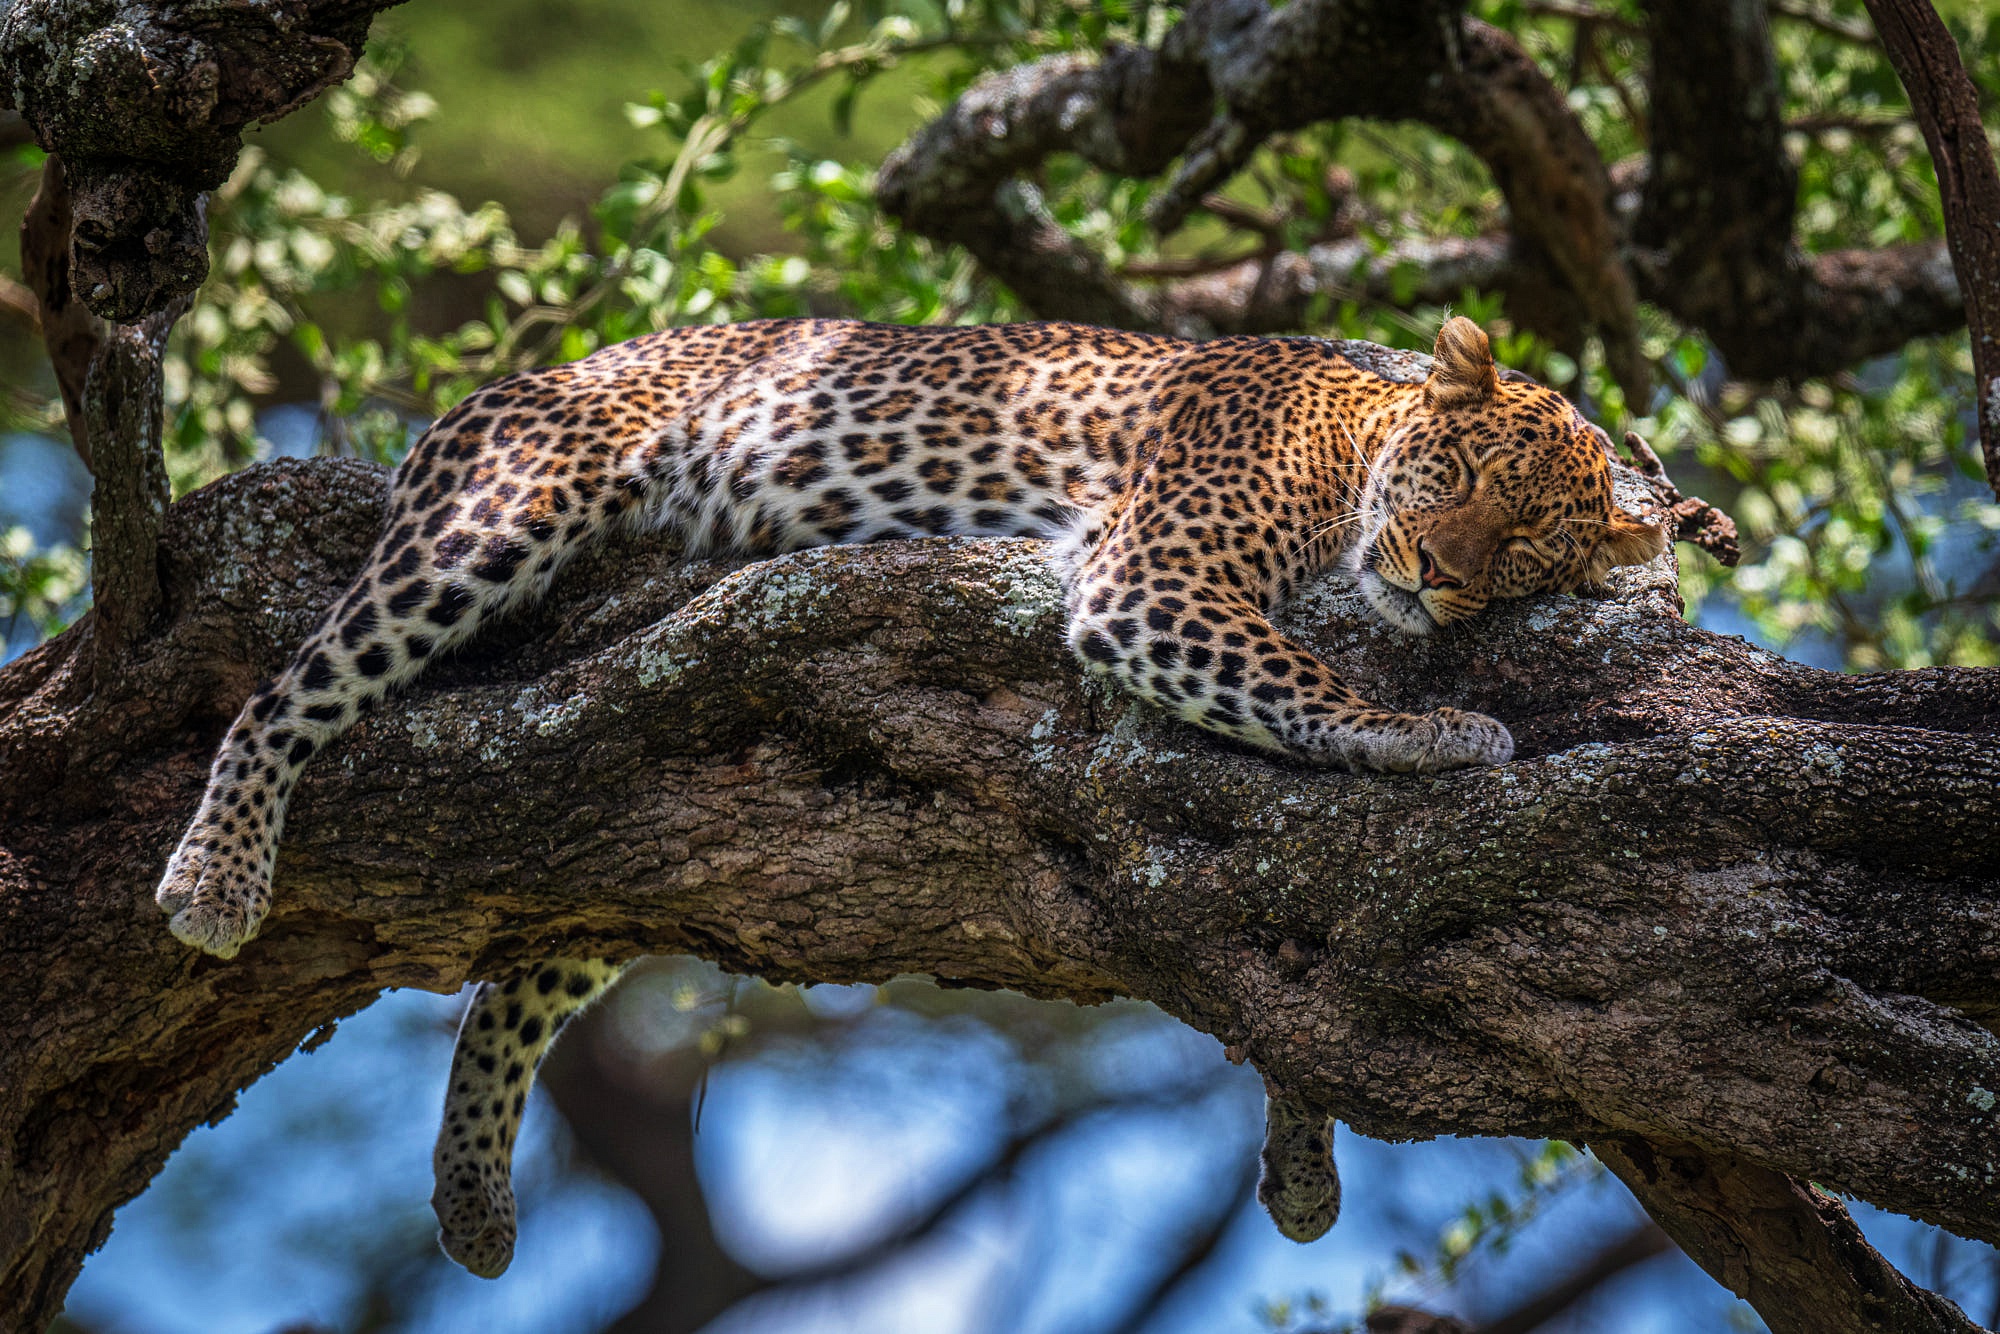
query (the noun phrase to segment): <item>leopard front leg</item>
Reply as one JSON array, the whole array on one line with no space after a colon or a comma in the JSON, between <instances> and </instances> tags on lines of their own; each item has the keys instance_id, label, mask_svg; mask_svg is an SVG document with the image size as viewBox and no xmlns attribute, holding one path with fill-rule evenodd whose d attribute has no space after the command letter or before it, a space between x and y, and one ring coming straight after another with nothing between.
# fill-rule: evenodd
<instances>
[{"instance_id":1,"label":"leopard front leg","mask_svg":"<svg viewBox=\"0 0 2000 1334\"><path fill-rule=\"evenodd\" d=\"M516 1211L511 1179L512 1154L527 1096L542 1058L562 1026L611 986L625 967L600 960L542 962L501 984L480 983L459 1027L439 1132L434 1149L434 1190L431 1203L440 1226L438 1241L447 1255L477 1277L497 1278L511 1263L516 1237Z\"/></svg>"},{"instance_id":2,"label":"leopard front leg","mask_svg":"<svg viewBox=\"0 0 2000 1334\"><path fill-rule=\"evenodd\" d=\"M1156 564L1120 552L1116 529L1105 546L1085 563L1071 592L1068 642L1089 667L1188 722L1261 748L1316 763L1339 764L1356 771L1427 772L1504 763L1513 755L1513 739L1503 724L1488 716L1448 707L1416 715L1369 704L1305 647L1274 628L1253 596L1193 566Z\"/></svg>"}]
</instances>

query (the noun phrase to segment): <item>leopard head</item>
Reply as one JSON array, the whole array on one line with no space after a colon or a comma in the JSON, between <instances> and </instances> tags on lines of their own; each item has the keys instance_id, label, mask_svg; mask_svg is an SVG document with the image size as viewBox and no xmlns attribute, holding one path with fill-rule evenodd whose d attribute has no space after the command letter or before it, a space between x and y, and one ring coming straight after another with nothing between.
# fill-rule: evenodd
<instances>
[{"instance_id":1,"label":"leopard head","mask_svg":"<svg viewBox=\"0 0 2000 1334\"><path fill-rule=\"evenodd\" d=\"M1348 556L1370 605L1385 621L1419 635L1477 613L1494 599L1596 586L1614 566L1645 563L1667 549L1665 530L1622 511L1614 502L1609 463L1599 436L1563 396L1538 384L1499 380L1487 335L1470 319L1450 319L1437 336L1433 367L1418 404L1387 439L1376 459L1362 499L1362 536Z\"/></svg>"}]
</instances>

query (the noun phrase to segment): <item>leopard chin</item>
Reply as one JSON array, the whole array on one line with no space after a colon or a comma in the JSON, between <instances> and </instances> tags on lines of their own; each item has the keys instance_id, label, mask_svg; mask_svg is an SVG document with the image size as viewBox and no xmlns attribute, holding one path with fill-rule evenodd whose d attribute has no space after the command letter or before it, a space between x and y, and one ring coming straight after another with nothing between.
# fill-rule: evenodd
<instances>
[{"instance_id":1,"label":"leopard chin","mask_svg":"<svg viewBox=\"0 0 2000 1334\"><path fill-rule=\"evenodd\" d=\"M1440 628L1440 624L1424 605L1420 597L1389 582L1374 570L1364 568L1357 573L1359 586L1371 610L1385 623L1405 633L1415 636L1427 636Z\"/></svg>"}]
</instances>

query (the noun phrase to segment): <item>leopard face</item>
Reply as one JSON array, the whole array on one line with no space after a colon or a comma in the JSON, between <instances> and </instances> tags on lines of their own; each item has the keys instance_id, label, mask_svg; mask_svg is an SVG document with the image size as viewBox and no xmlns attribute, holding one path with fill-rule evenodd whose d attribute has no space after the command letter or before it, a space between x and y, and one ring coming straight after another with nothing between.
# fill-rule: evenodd
<instances>
[{"instance_id":1,"label":"leopard face","mask_svg":"<svg viewBox=\"0 0 2000 1334\"><path fill-rule=\"evenodd\" d=\"M1621 511L1614 502L1608 461L1597 437L1566 398L1542 386L1521 382L1499 383L1487 338L1470 320L1454 319L1440 333L1434 367L1421 402L1378 452L1361 502L1362 534L1348 558L1371 608L1389 624L1418 635L1474 615L1495 599L1571 591L1601 582L1610 567L1648 562L1667 548L1664 530Z\"/></svg>"}]
</instances>

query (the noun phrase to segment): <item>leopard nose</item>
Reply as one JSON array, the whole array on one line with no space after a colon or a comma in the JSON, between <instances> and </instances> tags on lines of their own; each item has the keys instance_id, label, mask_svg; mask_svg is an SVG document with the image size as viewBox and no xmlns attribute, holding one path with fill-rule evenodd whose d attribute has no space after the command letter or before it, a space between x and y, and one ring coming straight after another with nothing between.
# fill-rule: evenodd
<instances>
[{"instance_id":1,"label":"leopard nose","mask_svg":"<svg viewBox=\"0 0 2000 1334\"><path fill-rule=\"evenodd\" d=\"M1420 581L1427 588L1437 589L1462 587L1462 581L1450 577L1441 572L1423 539L1419 539L1417 544L1420 566Z\"/></svg>"}]
</instances>

